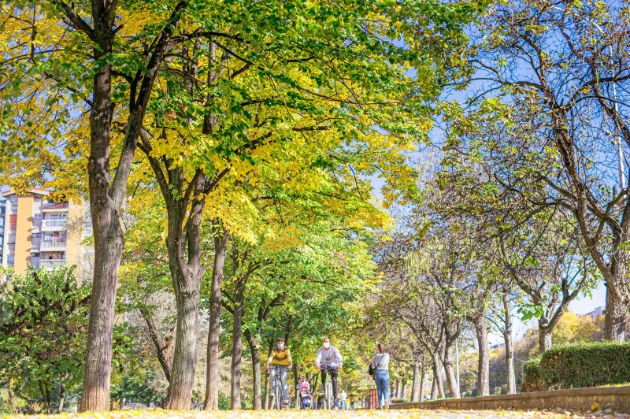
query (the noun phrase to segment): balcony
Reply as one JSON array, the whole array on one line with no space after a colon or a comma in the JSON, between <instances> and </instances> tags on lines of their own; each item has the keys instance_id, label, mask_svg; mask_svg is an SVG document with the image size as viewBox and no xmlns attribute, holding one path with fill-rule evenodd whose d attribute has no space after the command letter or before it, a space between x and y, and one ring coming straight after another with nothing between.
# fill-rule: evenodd
<instances>
[{"instance_id":1,"label":"balcony","mask_svg":"<svg viewBox=\"0 0 630 419\"><path fill-rule=\"evenodd\" d=\"M42 212L67 212L69 207L68 203L66 202L60 202L58 203L49 203L43 204L41 208Z\"/></svg>"},{"instance_id":2,"label":"balcony","mask_svg":"<svg viewBox=\"0 0 630 419\"><path fill-rule=\"evenodd\" d=\"M65 219L43 219L41 225L41 230L44 231L58 231L65 230L67 225L67 220Z\"/></svg>"},{"instance_id":3,"label":"balcony","mask_svg":"<svg viewBox=\"0 0 630 419\"><path fill-rule=\"evenodd\" d=\"M66 265L66 259L40 259L39 262L39 267L42 268L51 269L59 267Z\"/></svg>"},{"instance_id":4,"label":"balcony","mask_svg":"<svg viewBox=\"0 0 630 419\"><path fill-rule=\"evenodd\" d=\"M62 251L66 249L66 241L64 240L55 240L45 239L41 241L40 247L40 251Z\"/></svg>"}]
</instances>

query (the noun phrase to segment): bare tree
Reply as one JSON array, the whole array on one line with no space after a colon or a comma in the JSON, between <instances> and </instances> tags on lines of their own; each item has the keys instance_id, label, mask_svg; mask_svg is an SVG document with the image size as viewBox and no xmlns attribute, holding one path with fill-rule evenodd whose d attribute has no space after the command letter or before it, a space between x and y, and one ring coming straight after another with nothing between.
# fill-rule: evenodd
<instances>
[{"instance_id":1,"label":"bare tree","mask_svg":"<svg viewBox=\"0 0 630 419\"><path fill-rule=\"evenodd\" d=\"M591 287L594 282L588 260L581 255L577 236L572 226L553 211L537 223L533 222L527 226L514 231L513 235L498 238L501 259L507 274L531 300L529 304L521 305L520 309L525 319L538 318L539 348L542 353L552 347L552 332L570 303L585 289Z\"/></svg>"},{"instance_id":2,"label":"bare tree","mask_svg":"<svg viewBox=\"0 0 630 419\"><path fill-rule=\"evenodd\" d=\"M516 148L515 159L521 159L526 155L538 157L531 161L530 171L521 173L523 181L512 183L510 187L528 197L530 203L540 206L559 205L570 213L579 229L581 239L607 285L607 304L605 324L605 339L624 341L630 296L630 287L626 278L630 251L624 244L630 239L630 202L624 167L630 141L629 111L630 55L628 39L630 20L627 3L619 6L604 2L564 2L548 0L526 0L494 5L482 22L480 42L472 60L477 69L474 78L477 83L483 83L482 91L471 100L485 99L498 92L536 124L530 132L522 132L517 124L510 127L512 133L528 139L537 138L544 142L536 149L531 147ZM542 197L529 194L532 182L547 185L553 192Z\"/></svg>"}]
</instances>

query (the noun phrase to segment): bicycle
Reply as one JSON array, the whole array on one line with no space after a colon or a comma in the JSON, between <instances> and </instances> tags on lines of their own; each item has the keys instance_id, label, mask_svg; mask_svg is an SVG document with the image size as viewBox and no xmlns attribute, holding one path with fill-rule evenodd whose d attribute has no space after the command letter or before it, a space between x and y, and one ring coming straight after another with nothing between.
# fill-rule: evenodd
<instances>
[{"instance_id":1,"label":"bicycle","mask_svg":"<svg viewBox=\"0 0 630 419\"><path fill-rule=\"evenodd\" d=\"M326 374L327 378L324 387L324 409L329 410L335 406L335 402L333 392L331 371L337 371L337 368L327 367L321 370Z\"/></svg>"},{"instance_id":2,"label":"bicycle","mask_svg":"<svg viewBox=\"0 0 630 419\"><path fill-rule=\"evenodd\" d=\"M267 372L271 372L273 369L273 380L271 384L272 385L271 398L270 406L275 406L275 409L281 410L283 407L283 384L281 378L282 367L278 366L274 366Z\"/></svg>"}]
</instances>

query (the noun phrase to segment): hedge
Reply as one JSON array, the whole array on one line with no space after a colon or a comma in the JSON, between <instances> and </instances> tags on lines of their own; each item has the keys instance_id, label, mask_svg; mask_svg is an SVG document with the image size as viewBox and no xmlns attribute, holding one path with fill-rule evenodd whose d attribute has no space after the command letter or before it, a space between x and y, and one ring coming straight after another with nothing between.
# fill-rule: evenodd
<instances>
[{"instance_id":1,"label":"hedge","mask_svg":"<svg viewBox=\"0 0 630 419\"><path fill-rule=\"evenodd\" d=\"M525 375L522 391L533 391L598 386L630 382L630 343L598 342L564 345L555 347L544 353L540 359L533 359L527 362L524 369Z\"/></svg>"},{"instance_id":2,"label":"hedge","mask_svg":"<svg viewBox=\"0 0 630 419\"><path fill-rule=\"evenodd\" d=\"M529 360L525 362L524 367L524 372L525 376L521 391L525 392L534 391L543 391L547 389L547 387L543 381L540 372L540 356Z\"/></svg>"}]
</instances>

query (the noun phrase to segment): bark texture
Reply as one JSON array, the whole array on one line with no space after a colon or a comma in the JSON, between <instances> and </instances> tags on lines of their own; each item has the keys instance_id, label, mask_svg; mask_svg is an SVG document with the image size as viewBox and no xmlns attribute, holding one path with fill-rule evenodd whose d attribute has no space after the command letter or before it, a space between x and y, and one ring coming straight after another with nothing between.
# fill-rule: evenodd
<instances>
[{"instance_id":1,"label":"bark texture","mask_svg":"<svg viewBox=\"0 0 630 419\"><path fill-rule=\"evenodd\" d=\"M220 327L221 303L221 288L223 280L226 251L229 235L223 228L218 227L214 234L214 242L215 254L211 287L209 329L207 351L207 366L206 389L206 395L204 407L207 410L218 410L219 363L219 349Z\"/></svg>"}]
</instances>

